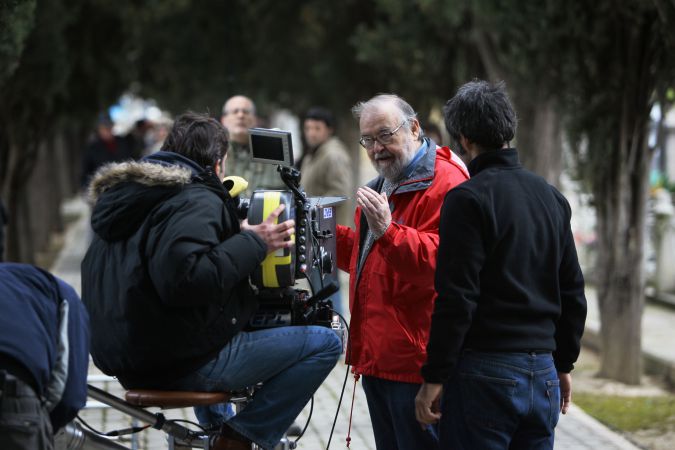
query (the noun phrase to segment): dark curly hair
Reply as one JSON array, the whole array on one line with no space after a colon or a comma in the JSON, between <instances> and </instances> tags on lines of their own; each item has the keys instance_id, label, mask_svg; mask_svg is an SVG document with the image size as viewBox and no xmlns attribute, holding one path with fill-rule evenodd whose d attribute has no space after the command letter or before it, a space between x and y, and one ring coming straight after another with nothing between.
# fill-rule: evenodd
<instances>
[{"instance_id":1,"label":"dark curly hair","mask_svg":"<svg viewBox=\"0 0 675 450\"><path fill-rule=\"evenodd\" d=\"M447 101L443 109L445 125L450 135L455 141L459 141L461 135L479 146L482 151L498 149L514 138L517 126L517 117L505 89L503 82L492 84L482 80L475 80L461 86L454 97Z\"/></svg>"},{"instance_id":2,"label":"dark curly hair","mask_svg":"<svg viewBox=\"0 0 675 450\"><path fill-rule=\"evenodd\" d=\"M180 154L190 159L206 169L215 165L217 161L223 158L227 152L229 136L227 131L220 122L206 115L188 111L176 119L170 132L160 149Z\"/></svg>"}]
</instances>

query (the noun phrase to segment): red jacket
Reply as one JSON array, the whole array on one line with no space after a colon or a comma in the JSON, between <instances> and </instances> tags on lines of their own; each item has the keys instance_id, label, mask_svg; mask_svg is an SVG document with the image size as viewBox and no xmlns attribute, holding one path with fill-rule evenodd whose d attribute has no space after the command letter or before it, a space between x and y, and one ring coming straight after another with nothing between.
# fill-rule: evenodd
<instances>
[{"instance_id":1,"label":"red jacket","mask_svg":"<svg viewBox=\"0 0 675 450\"><path fill-rule=\"evenodd\" d=\"M338 267L350 273L349 296L350 300L351 322L346 362L353 366L356 373L402 382L421 383L420 369L426 358L426 346L435 296L434 276L439 238L438 233L440 210L445 194L452 188L469 178L465 165L446 146L427 151L408 178L389 197L392 221L385 234L374 243L359 274L356 269L361 245L366 236L368 225L359 208L355 212L356 231L344 226L337 226L337 253ZM379 192L383 182L382 176L367 184Z\"/></svg>"}]
</instances>

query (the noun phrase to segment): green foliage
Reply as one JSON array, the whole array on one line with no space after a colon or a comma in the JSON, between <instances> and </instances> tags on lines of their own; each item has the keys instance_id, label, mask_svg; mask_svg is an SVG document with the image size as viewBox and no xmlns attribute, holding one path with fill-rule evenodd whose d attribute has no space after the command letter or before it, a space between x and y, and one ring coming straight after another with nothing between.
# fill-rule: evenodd
<instances>
[{"instance_id":1,"label":"green foliage","mask_svg":"<svg viewBox=\"0 0 675 450\"><path fill-rule=\"evenodd\" d=\"M675 102L675 89L674 89L671 87L669 87L666 91L666 100L669 102Z\"/></svg>"},{"instance_id":2,"label":"green foliage","mask_svg":"<svg viewBox=\"0 0 675 450\"><path fill-rule=\"evenodd\" d=\"M74 18L68 25L63 36L64 44L68 50L65 59L69 68L64 95L59 97L59 115L91 123L97 111L102 110L117 100L121 94L130 88L137 75L136 65L140 62L134 59L142 36L138 33L137 23L145 10L132 0L113 2L102 0L80 0L74 4L71 0L69 9Z\"/></svg>"},{"instance_id":3,"label":"green foliage","mask_svg":"<svg viewBox=\"0 0 675 450\"><path fill-rule=\"evenodd\" d=\"M18 66L25 46L25 42L30 33L33 29L34 23L36 0L3 0L0 4L0 87L6 79L11 76Z\"/></svg>"},{"instance_id":4,"label":"green foliage","mask_svg":"<svg viewBox=\"0 0 675 450\"><path fill-rule=\"evenodd\" d=\"M617 165L612 162L621 144L622 129L631 128L630 135L624 135L624 144L632 145L629 138L640 139L643 133L638 131L646 122L656 92L674 79L675 62L667 56L675 50L672 41L666 38L672 31L672 25L661 20L654 2L641 0L603 1L589 3L581 0L562 3L555 14L543 14L541 18L541 30L533 40L541 53L549 60L550 74L540 74L547 82L548 88L559 100L574 147L582 177L594 183L605 181Z\"/></svg>"},{"instance_id":5,"label":"green foliage","mask_svg":"<svg viewBox=\"0 0 675 450\"><path fill-rule=\"evenodd\" d=\"M259 107L272 104L289 108L300 114L312 102L345 108L354 99L349 93L362 90L365 83L353 81L363 77L364 72L354 58L354 50L349 43L349 37L364 8L355 0L340 2L308 1L260 1L234 0L226 3L218 0L186 1L157 15L147 15L143 20L144 36L139 58L143 63L140 67L139 78L142 94L155 98L174 111L190 108L200 110L208 109L218 115L225 98L238 93L247 94L255 100Z\"/></svg>"},{"instance_id":6,"label":"green foliage","mask_svg":"<svg viewBox=\"0 0 675 450\"><path fill-rule=\"evenodd\" d=\"M675 397L630 397L614 395L603 395L579 392L574 395L574 402L592 416L613 428L625 431L631 432L643 429L649 429L662 431L675 429Z\"/></svg>"},{"instance_id":7,"label":"green foliage","mask_svg":"<svg viewBox=\"0 0 675 450\"><path fill-rule=\"evenodd\" d=\"M60 0L39 1L35 16L35 26L26 41L20 64L0 89L1 96L3 100L0 106L1 115L14 123L23 125L14 132L33 133L46 116L53 114L56 97L64 91L68 75L68 66L67 47L62 37L68 22L69 16L65 7Z\"/></svg>"}]
</instances>

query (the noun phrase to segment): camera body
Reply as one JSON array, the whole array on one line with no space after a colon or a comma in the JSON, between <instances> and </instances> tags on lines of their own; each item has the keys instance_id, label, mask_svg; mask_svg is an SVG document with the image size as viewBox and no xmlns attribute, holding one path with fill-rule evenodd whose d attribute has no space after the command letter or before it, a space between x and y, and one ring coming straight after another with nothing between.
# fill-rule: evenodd
<instances>
[{"instance_id":1,"label":"camera body","mask_svg":"<svg viewBox=\"0 0 675 450\"><path fill-rule=\"evenodd\" d=\"M336 270L336 226L335 207L345 198L341 197L308 197L300 187L300 172L292 167L292 146L289 131L254 128L249 130L252 157L254 161L277 165L282 180L288 189L284 190L255 190L250 199L241 201L240 213L245 212L249 224L260 224L279 205L284 204L285 208L278 219L279 223L292 218L295 222L295 235L290 238L295 241L295 246L269 254L253 274L250 279L259 299L259 308L249 322L249 328L258 329L281 326L304 325L322 325L341 332L342 326L338 316L333 313L333 305L328 297L337 291L337 285L326 281ZM302 278L306 278L311 291L296 288L297 281Z\"/></svg>"}]
</instances>

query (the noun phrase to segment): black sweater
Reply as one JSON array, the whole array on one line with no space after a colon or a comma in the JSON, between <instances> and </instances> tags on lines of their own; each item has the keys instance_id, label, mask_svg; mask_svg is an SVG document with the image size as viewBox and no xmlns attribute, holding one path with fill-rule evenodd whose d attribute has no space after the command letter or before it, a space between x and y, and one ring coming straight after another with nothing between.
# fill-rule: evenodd
<instances>
[{"instance_id":1,"label":"black sweater","mask_svg":"<svg viewBox=\"0 0 675 450\"><path fill-rule=\"evenodd\" d=\"M440 237L435 285L438 294L432 319L427 362L422 369L422 376L427 382L439 383L448 379L463 349L486 351L553 351L556 368L563 373L571 371L579 353L586 314L583 277L579 265L570 225L571 210L565 198L542 178L521 168L515 148L483 152L470 163L469 168L472 178L449 192L442 207L439 233Z\"/></svg>"}]
</instances>

